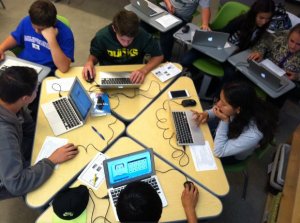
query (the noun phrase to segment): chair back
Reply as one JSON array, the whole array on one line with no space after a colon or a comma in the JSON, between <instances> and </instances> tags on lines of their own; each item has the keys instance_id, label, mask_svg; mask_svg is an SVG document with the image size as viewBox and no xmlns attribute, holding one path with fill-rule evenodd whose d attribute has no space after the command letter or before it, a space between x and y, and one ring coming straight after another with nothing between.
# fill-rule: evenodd
<instances>
[{"instance_id":1,"label":"chair back","mask_svg":"<svg viewBox=\"0 0 300 223\"><path fill-rule=\"evenodd\" d=\"M223 28L233 19L237 17L242 14L246 13L250 8L246 5L239 2L229 1L224 4L218 12L216 16L210 25L210 28L213 30L219 30Z\"/></svg>"}]
</instances>

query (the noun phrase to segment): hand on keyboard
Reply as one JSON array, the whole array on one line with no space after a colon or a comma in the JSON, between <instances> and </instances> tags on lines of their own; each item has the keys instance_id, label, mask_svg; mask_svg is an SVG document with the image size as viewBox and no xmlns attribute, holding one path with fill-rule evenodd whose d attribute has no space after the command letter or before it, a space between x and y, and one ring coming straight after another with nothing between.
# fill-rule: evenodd
<instances>
[{"instance_id":1,"label":"hand on keyboard","mask_svg":"<svg viewBox=\"0 0 300 223\"><path fill-rule=\"evenodd\" d=\"M137 71L133 71L130 76L130 78L131 82L136 84L139 83L143 83L145 78L146 73L142 70L135 70Z\"/></svg>"},{"instance_id":2,"label":"hand on keyboard","mask_svg":"<svg viewBox=\"0 0 300 223\"><path fill-rule=\"evenodd\" d=\"M198 112L194 110L192 110L193 114L193 118L197 124L198 125L203 124L207 122L209 117L208 112Z\"/></svg>"}]
</instances>

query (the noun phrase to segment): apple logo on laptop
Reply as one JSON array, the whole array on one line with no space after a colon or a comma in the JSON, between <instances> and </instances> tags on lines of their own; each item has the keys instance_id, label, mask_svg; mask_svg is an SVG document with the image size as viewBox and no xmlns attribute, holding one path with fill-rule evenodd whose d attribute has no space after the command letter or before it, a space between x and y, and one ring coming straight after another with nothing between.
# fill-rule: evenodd
<instances>
[{"instance_id":1,"label":"apple logo on laptop","mask_svg":"<svg viewBox=\"0 0 300 223\"><path fill-rule=\"evenodd\" d=\"M213 37L208 37L208 41L211 42L213 41Z\"/></svg>"},{"instance_id":2,"label":"apple logo on laptop","mask_svg":"<svg viewBox=\"0 0 300 223\"><path fill-rule=\"evenodd\" d=\"M261 77L265 79L266 78L266 74L262 73L261 72Z\"/></svg>"}]
</instances>

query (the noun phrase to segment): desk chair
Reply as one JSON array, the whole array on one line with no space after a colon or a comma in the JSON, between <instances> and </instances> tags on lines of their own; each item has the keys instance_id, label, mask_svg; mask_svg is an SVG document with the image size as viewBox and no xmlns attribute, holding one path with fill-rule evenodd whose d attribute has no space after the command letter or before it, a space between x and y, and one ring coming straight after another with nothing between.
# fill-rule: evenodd
<instances>
[{"instance_id":1,"label":"desk chair","mask_svg":"<svg viewBox=\"0 0 300 223\"><path fill-rule=\"evenodd\" d=\"M70 28L70 23L68 19L63 16L59 15L57 15L57 19L64 23L64 24ZM15 56L16 56L20 55L19 54L23 49L23 47L19 46L17 46L12 49L9 50L15 54ZM3 0L0 0L1 1Z\"/></svg>"},{"instance_id":2,"label":"desk chair","mask_svg":"<svg viewBox=\"0 0 300 223\"><path fill-rule=\"evenodd\" d=\"M209 86L213 77L221 78L224 74L224 70L221 63L213 59L205 57L207 58L199 58L193 62L193 66L197 68L200 72L205 73L199 90L199 95L200 99L205 99L210 100L210 98L206 98L206 94ZM224 4L218 12L216 16L210 26L212 30L219 30L223 28L233 19L249 10L248 6L238 2L229 1Z\"/></svg>"},{"instance_id":3,"label":"desk chair","mask_svg":"<svg viewBox=\"0 0 300 223\"><path fill-rule=\"evenodd\" d=\"M6 8L2 0L0 0L1 6L2 4L3 9L7 9Z\"/></svg>"}]
</instances>

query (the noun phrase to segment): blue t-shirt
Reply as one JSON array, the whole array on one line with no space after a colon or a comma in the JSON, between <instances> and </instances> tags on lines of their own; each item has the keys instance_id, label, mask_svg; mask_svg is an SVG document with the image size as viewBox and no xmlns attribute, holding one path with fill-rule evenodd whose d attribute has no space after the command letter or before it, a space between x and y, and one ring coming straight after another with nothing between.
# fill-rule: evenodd
<instances>
[{"instance_id":1,"label":"blue t-shirt","mask_svg":"<svg viewBox=\"0 0 300 223\"><path fill-rule=\"evenodd\" d=\"M36 33L32 26L32 24L29 15L21 21L15 31L14 30L11 34L20 46L24 47L24 48L17 57L33 62L46 66L50 67L52 72L56 71L56 67L53 61L49 46L46 40L42 35L43 34ZM74 39L73 34L70 28L60 21L58 19L54 27L58 29L58 34L56 37L59 45L62 50L66 56L74 63Z\"/></svg>"}]
</instances>

